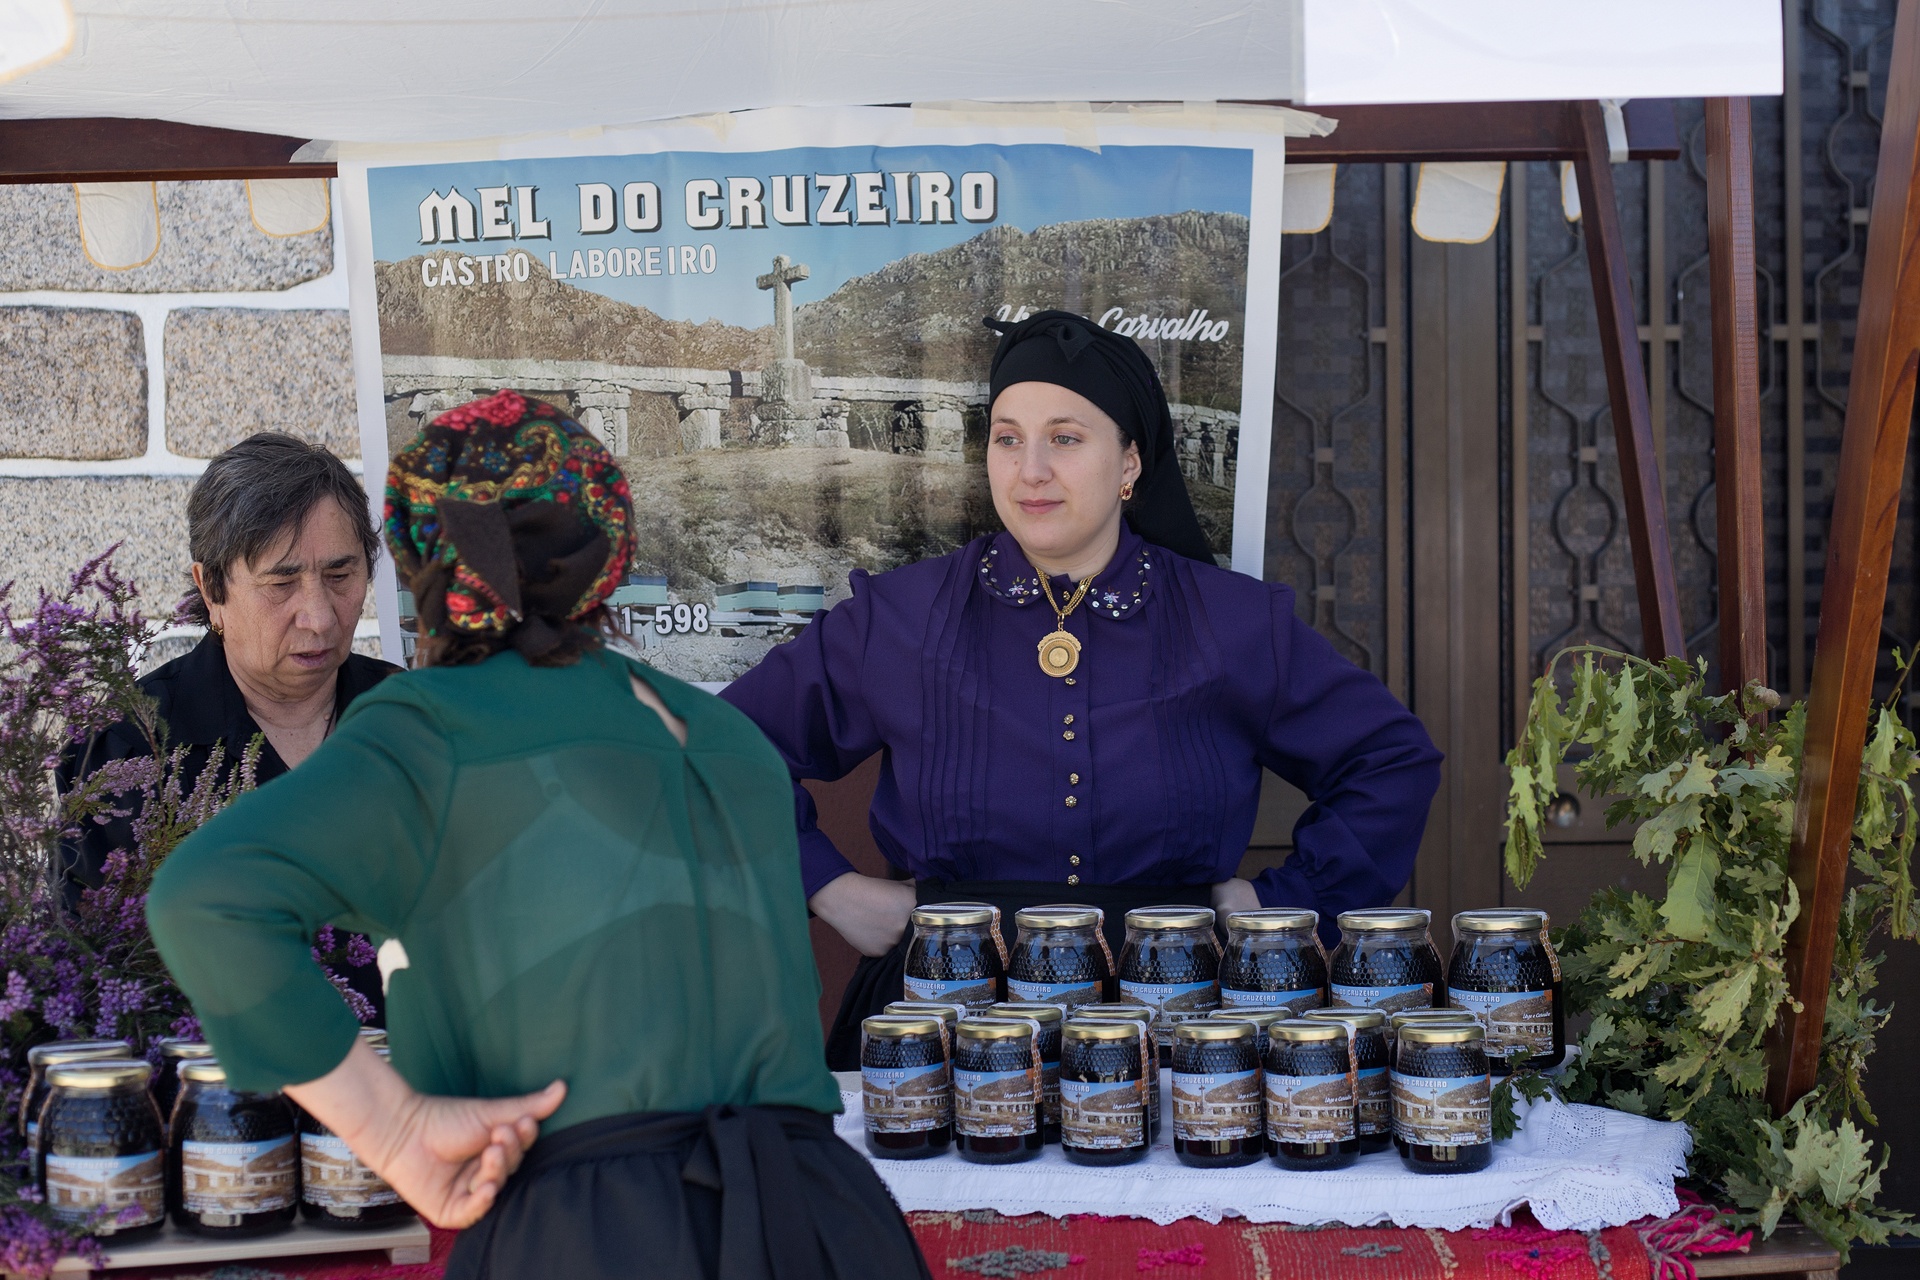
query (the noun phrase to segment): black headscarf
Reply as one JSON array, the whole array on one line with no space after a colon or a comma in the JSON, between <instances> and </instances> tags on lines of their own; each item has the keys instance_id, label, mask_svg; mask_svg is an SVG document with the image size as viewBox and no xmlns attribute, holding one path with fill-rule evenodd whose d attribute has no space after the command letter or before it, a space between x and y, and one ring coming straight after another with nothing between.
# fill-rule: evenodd
<instances>
[{"instance_id":1,"label":"black headscarf","mask_svg":"<svg viewBox=\"0 0 1920 1280\"><path fill-rule=\"evenodd\" d=\"M982 322L1002 335L990 366L990 397L996 400L1005 388L1021 382L1046 382L1074 391L1107 413L1139 450L1142 472L1125 512L1130 524L1142 539L1192 559L1214 565L1213 553L1196 515L1175 455L1175 432L1166 397L1152 362L1133 340L1100 327L1082 316L1049 309L1012 324L988 318Z\"/></svg>"}]
</instances>

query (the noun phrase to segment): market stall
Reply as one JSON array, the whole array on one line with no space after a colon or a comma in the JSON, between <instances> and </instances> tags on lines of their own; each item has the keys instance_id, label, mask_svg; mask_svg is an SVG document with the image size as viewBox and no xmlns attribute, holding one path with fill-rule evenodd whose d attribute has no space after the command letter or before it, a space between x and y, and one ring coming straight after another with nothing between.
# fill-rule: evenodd
<instances>
[{"instance_id":1,"label":"market stall","mask_svg":"<svg viewBox=\"0 0 1920 1280\"><path fill-rule=\"evenodd\" d=\"M1170 122L1093 104L1115 99L1185 102L1178 128L1273 137L1310 192L1309 166L1388 161L1420 162L1430 230L1499 216L1474 168L1517 160L1562 161L1585 221L1647 658L1685 657L1641 352L1610 164L1678 152L1664 98L1706 95L1714 339L1722 684L1758 732L1770 708L1737 700L1765 671L1752 173L1748 96L1778 92L1780 42L1767 5L1737 4L1598 16L1487 3L1437 17L1418 4L1308 4L1249 14L1199 9L1058 14L1013 56L1001 56L995 15L919 6L848 35L860 6L747 18L720 4L672 14L582 12L562 35L525 7L503 3L450 28L365 15L316 20L257 8L244 19L174 12L84 19L80 44L49 4L6 52L22 75L0 90L0 181L88 183L103 225L126 212L104 185L219 177L280 181L351 176L467 138L473 155L591 156L579 136L552 153L502 135L603 132L626 121L695 116L717 151L760 124L725 112L915 100L915 124L959 122L1097 149ZM1175 1265L1232 1257L1236 1275L1281 1275L1311 1256L1331 1274L1392 1253L1404 1276L1498 1274L1523 1255L1529 1275L1638 1277L1648 1258L1750 1247L1674 1191L1689 1146L1684 1126L1600 1108L1520 1097L1515 1136L1492 1143L1493 1083L1482 1060L1490 1167L1441 1178L1414 1176L1391 1149L1369 1153L1339 1172L1197 1167L1146 1135L1147 1083L1140 1067L1141 1160L1105 1169L1072 1164L1056 1145L1009 1169L959 1159L875 1160L936 1267L980 1274L1029 1274L1081 1262ZM1787 933L1783 1005L1766 1072L1767 1100L1783 1116L1816 1085L1862 766L1920 332L1920 4L1900 5L1845 438L1789 862L1800 908ZM508 41L538 30L569 91L474 103L458 86L542 64ZM1786 1233L1742 1255L1783 1274L1831 1272L1838 1254ZM389 1259L358 1262L360 1275L434 1275L447 1242L414 1230ZM636 41L696 50L686 74L639 87L624 71ZM843 1078L842 1137L864 1146L875 1085ZM671 387L696 430L718 407L717 383ZM355 335L379 404L379 316ZM237 69L218 93L178 69L211 60ZM779 258L762 288L778 299L805 271ZM735 628L760 626L753 590L778 584L742 582ZM399 651L404 601L384 599L383 633ZM1063 103L1021 103L1039 70ZM108 1266L137 1267L162 1261L108 1245ZM1180 1103L1170 1056L1158 1103L1171 1116ZM1237 483L1264 498L1264 465L1247 465ZM523 224L539 217L530 197L501 198ZM293 1236L244 1256L300 1256ZM1249 349L1248 386L1272 374ZM939 407L930 398L916 429L931 433ZM1236 567L1260 565L1234 541ZM1087 57L1087 32L1108 43Z\"/></svg>"}]
</instances>

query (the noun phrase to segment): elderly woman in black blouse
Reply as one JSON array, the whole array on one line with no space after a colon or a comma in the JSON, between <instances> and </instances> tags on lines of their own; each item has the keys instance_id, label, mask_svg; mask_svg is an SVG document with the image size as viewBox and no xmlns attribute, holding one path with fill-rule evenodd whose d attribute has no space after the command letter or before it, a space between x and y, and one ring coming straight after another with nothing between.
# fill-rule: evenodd
<instances>
[{"instance_id":1,"label":"elderly woman in black blouse","mask_svg":"<svg viewBox=\"0 0 1920 1280\"><path fill-rule=\"evenodd\" d=\"M187 514L192 583L184 611L208 631L193 651L160 667L139 682L155 701L162 739L157 744L143 725L123 720L98 734L64 760L58 778L63 791L110 760L149 756L157 748L185 748L183 789L195 785L219 746L223 771L234 769L254 738L263 738L255 777L263 784L299 765L321 744L351 701L400 668L350 651L380 543L360 481L328 450L285 434L265 431L242 441L212 460L190 494ZM98 887L108 853L132 845L132 814L91 825L64 847L57 874L71 903L85 887ZM381 1002L377 971L365 964L346 976L377 1008Z\"/></svg>"}]
</instances>

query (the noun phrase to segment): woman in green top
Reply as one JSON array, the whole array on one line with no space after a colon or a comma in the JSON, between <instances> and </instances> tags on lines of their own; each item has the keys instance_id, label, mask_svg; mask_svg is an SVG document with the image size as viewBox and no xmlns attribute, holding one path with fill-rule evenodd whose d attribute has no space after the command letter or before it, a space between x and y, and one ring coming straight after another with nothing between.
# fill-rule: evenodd
<instances>
[{"instance_id":1,"label":"woman in green top","mask_svg":"<svg viewBox=\"0 0 1920 1280\"><path fill-rule=\"evenodd\" d=\"M387 538L418 603L423 666L362 696L300 770L243 797L184 843L158 872L147 907L154 939L238 1089L286 1089L434 1223L465 1228L446 1272L449 1278L631 1275L742 1278L774 1273L815 1278L927 1275L902 1216L864 1159L831 1131L839 1093L825 1067L786 768L753 724L727 704L604 649L598 625L632 548L628 487L596 440L552 407L505 391L437 418L394 463L387 498ZM385 939L391 1070L359 1043L354 1020L309 954L310 938L329 922Z\"/></svg>"}]
</instances>

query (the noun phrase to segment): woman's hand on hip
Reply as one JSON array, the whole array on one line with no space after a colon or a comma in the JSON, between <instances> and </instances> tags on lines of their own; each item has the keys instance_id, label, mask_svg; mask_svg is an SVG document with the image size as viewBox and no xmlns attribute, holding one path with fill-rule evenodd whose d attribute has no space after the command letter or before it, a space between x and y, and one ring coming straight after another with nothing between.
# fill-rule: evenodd
<instances>
[{"instance_id":1,"label":"woman's hand on hip","mask_svg":"<svg viewBox=\"0 0 1920 1280\"><path fill-rule=\"evenodd\" d=\"M342 1138L355 1154L433 1225L453 1230L470 1226L484 1216L538 1135L539 1122L551 1116L565 1099L566 1085L558 1080L536 1094L490 1099L428 1096L418 1093L363 1043L357 1041L341 1064L323 1078L287 1088L286 1093Z\"/></svg>"},{"instance_id":2,"label":"woman's hand on hip","mask_svg":"<svg viewBox=\"0 0 1920 1280\"><path fill-rule=\"evenodd\" d=\"M1246 879L1236 878L1216 883L1212 888L1212 905L1219 919L1223 922L1227 913L1262 909L1263 905L1253 884Z\"/></svg>"},{"instance_id":3,"label":"woman's hand on hip","mask_svg":"<svg viewBox=\"0 0 1920 1280\"><path fill-rule=\"evenodd\" d=\"M917 900L913 881L893 881L849 872L828 883L808 900L812 912L827 922L851 945L864 956L882 956L894 947L904 933Z\"/></svg>"}]
</instances>

